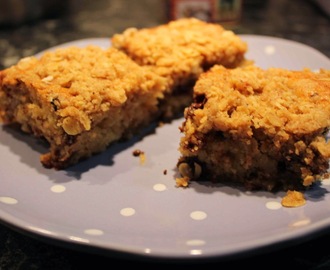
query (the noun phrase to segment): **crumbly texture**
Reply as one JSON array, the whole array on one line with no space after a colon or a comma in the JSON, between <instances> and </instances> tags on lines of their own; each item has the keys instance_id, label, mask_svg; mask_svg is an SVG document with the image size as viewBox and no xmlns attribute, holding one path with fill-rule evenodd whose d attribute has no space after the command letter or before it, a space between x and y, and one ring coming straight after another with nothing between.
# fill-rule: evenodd
<instances>
[{"instance_id":1,"label":"crumbly texture","mask_svg":"<svg viewBox=\"0 0 330 270\"><path fill-rule=\"evenodd\" d=\"M143 127L154 121L158 113L159 100L163 98L163 93L166 88L166 80L147 69L138 65L123 53L115 48L102 49L95 46L88 46L84 48L72 47L45 53L40 59L33 57L23 59L15 65L0 72L0 120L6 124L18 123L23 131L45 139L49 144L49 152L41 155L41 163L48 168L63 169L104 150L115 141L128 139Z\"/></svg>"},{"instance_id":2,"label":"crumbly texture","mask_svg":"<svg viewBox=\"0 0 330 270\"><path fill-rule=\"evenodd\" d=\"M177 186L187 186L191 180L221 182L241 185L250 190L260 189L269 191L282 190L304 190L320 179L329 169L330 145L325 138L330 126L330 70L321 70L317 73L307 69L294 71L277 68L272 68L265 70L252 65L248 67L232 69L227 69L221 66L216 66L201 75L194 88L194 102L185 111L185 120L180 128L183 134L179 148L181 155L177 165L182 177L177 179Z\"/></svg>"},{"instance_id":3,"label":"crumbly texture","mask_svg":"<svg viewBox=\"0 0 330 270\"><path fill-rule=\"evenodd\" d=\"M195 18L183 18L165 24L150 28L139 29L135 28L128 28L122 33L114 35L111 39L112 45L116 48L124 52L135 61L141 65L149 67L158 74L166 78L168 82L168 97L164 99L165 103L162 107L165 116L171 117L178 112L182 112L184 107L188 106L192 100L192 88L200 74L216 64L220 64L228 68L233 68L248 62L244 56L247 50L247 44L238 36L231 31L224 29L221 25L214 23L208 23Z\"/></svg>"}]
</instances>

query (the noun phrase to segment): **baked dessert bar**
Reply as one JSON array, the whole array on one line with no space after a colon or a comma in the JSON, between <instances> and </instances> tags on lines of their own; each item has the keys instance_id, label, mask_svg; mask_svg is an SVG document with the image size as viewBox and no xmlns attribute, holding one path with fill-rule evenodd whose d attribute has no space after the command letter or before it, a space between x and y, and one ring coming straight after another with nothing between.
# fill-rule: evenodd
<instances>
[{"instance_id":1,"label":"baked dessert bar","mask_svg":"<svg viewBox=\"0 0 330 270\"><path fill-rule=\"evenodd\" d=\"M248 62L244 56L247 50L247 45L240 37L229 30L224 29L221 25L214 23L208 23L196 18L183 18L177 20L171 21L166 24L160 25L154 27L141 29L133 28L128 28L124 32L113 35L111 39L112 46L124 52L131 58L139 64L150 68L158 74L166 78L168 82L168 86L167 95L163 102L161 109L165 118L170 118L183 111L184 107L188 106L192 100L192 88L196 80L200 74L216 64L220 64L228 68L233 68Z\"/></svg>"},{"instance_id":2,"label":"baked dessert bar","mask_svg":"<svg viewBox=\"0 0 330 270\"><path fill-rule=\"evenodd\" d=\"M180 157L177 164L178 169L182 177L177 178L177 186L187 186L191 180L216 182L243 186L248 190L265 190L269 191L284 190L304 190L323 177L329 168L330 144L326 139L330 124L330 70L321 70L317 73L307 69L296 71L274 68L264 70L251 64L251 66L233 69L227 69L221 66L216 66L200 76L194 88L193 102L184 112L185 120L180 128L183 135L180 142Z\"/></svg>"},{"instance_id":3,"label":"baked dessert bar","mask_svg":"<svg viewBox=\"0 0 330 270\"><path fill-rule=\"evenodd\" d=\"M103 49L95 46L88 46L84 48L72 47L45 53L40 59L34 57L24 58L15 65L0 72L0 118L4 124L18 123L23 131L45 139L49 144L49 152L41 155L41 163L48 168L63 169L106 149L113 142L129 138L154 120L158 113L159 100L163 98L163 94L166 84L165 79L145 68L138 65L123 53L114 48Z\"/></svg>"}]
</instances>

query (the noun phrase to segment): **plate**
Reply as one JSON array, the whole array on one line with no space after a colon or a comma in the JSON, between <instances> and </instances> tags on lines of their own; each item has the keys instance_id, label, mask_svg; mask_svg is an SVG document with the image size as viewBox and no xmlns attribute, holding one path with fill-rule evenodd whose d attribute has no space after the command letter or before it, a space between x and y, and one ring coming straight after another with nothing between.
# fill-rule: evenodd
<instances>
[{"instance_id":1,"label":"plate","mask_svg":"<svg viewBox=\"0 0 330 270\"><path fill-rule=\"evenodd\" d=\"M51 242L89 250L95 249L106 254L116 253L147 258L197 259L222 258L276 247L313 236L330 226L330 180L326 179L305 194L307 201L305 206L294 208L283 208L280 202L285 193L251 192L223 185L213 185L193 182L189 188L178 188L174 185L177 174L175 166L179 157L178 148L180 136L179 127L184 118L180 118L161 126L150 126L140 136L134 137L131 141L114 145L106 151L64 171L57 171L43 168L39 161L39 155L47 150L33 138L9 127L1 126L0 133L0 218L3 223L21 231ZM257 65L265 68L273 66L294 69L308 67L314 70L321 68L330 69L330 60L324 55L311 47L292 41L266 36L240 35L249 45L247 57L255 60ZM94 44L104 47L111 46L108 38L92 38L65 43L55 48L72 45L83 46ZM144 151L146 159L144 163L132 153L137 149Z\"/></svg>"}]
</instances>

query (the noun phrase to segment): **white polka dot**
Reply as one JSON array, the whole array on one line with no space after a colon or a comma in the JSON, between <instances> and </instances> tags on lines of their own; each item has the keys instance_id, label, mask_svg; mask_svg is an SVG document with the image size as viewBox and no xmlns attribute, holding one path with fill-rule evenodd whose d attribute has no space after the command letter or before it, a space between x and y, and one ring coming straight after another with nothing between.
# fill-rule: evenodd
<instances>
[{"instance_id":1,"label":"white polka dot","mask_svg":"<svg viewBox=\"0 0 330 270\"><path fill-rule=\"evenodd\" d=\"M144 251L144 253L149 254L151 253L151 249L150 248L146 248Z\"/></svg>"},{"instance_id":2,"label":"white polka dot","mask_svg":"<svg viewBox=\"0 0 330 270\"><path fill-rule=\"evenodd\" d=\"M120 210L120 214L123 216L131 216L135 214L135 210L132 208L124 208Z\"/></svg>"},{"instance_id":3,"label":"white polka dot","mask_svg":"<svg viewBox=\"0 0 330 270\"><path fill-rule=\"evenodd\" d=\"M264 52L269 55L273 55L274 54L276 50L274 46L270 45L269 45L264 48Z\"/></svg>"},{"instance_id":4,"label":"white polka dot","mask_svg":"<svg viewBox=\"0 0 330 270\"><path fill-rule=\"evenodd\" d=\"M305 226L309 224L310 224L311 220L307 218L305 219L300 220L293 222L294 223L290 224L290 227L300 227Z\"/></svg>"},{"instance_id":5,"label":"white polka dot","mask_svg":"<svg viewBox=\"0 0 330 270\"><path fill-rule=\"evenodd\" d=\"M61 193L65 191L66 189L66 187L62 185L54 185L51 187L51 191L55 193Z\"/></svg>"},{"instance_id":6,"label":"white polka dot","mask_svg":"<svg viewBox=\"0 0 330 270\"><path fill-rule=\"evenodd\" d=\"M155 184L153 187L154 190L157 191L162 191L166 190L166 185L162 184Z\"/></svg>"},{"instance_id":7,"label":"white polka dot","mask_svg":"<svg viewBox=\"0 0 330 270\"><path fill-rule=\"evenodd\" d=\"M195 250L190 250L190 254L193 255L201 255L202 254L202 250L198 250L194 249Z\"/></svg>"},{"instance_id":8,"label":"white polka dot","mask_svg":"<svg viewBox=\"0 0 330 270\"><path fill-rule=\"evenodd\" d=\"M192 219L197 220L202 220L206 218L207 216L207 214L205 212L201 211L195 211L191 213L190 216Z\"/></svg>"},{"instance_id":9,"label":"white polka dot","mask_svg":"<svg viewBox=\"0 0 330 270\"><path fill-rule=\"evenodd\" d=\"M185 243L189 246L201 246L205 245L205 241L203 240L195 239L191 239L193 240L189 240Z\"/></svg>"},{"instance_id":10,"label":"white polka dot","mask_svg":"<svg viewBox=\"0 0 330 270\"><path fill-rule=\"evenodd\" d=\"M18 202L17 200L11 197L0 197L0 202L7 204L17 204Z\"/></svg>"},{"instance_id":11,"label":"white polka dot","mask_svg":"<svg viewBox=\"0 0 330 270\"><path fill-rule=\"evenodd\" d=\"M270 209L271 210L276 210L281 208L282 207L281 203L275 201L271 201L266 203L266 208Z\"/></svg>"},{"instance_id":12,"label":"white polka dot","mask_svg":"<svg viewBox=\"0 0 330 270\"><path fill-rule=\"evenodd\" d=\"M105 233L101 230L97 229L87 229L83 231L85 232L84 233L89 235L100 236L98 235L102 235Z\"/></svg>"},{"instance_id":13,"label":"white polka dot","mask_svg":"<svg viewBox=\"0 0 330 270\"><path fill-rule=\"evenodd\" d=\"M330 178L326 178L328 179L323 179L321 183L323 184L321 185L330 185Z\"/></svg>"}]
</instances>

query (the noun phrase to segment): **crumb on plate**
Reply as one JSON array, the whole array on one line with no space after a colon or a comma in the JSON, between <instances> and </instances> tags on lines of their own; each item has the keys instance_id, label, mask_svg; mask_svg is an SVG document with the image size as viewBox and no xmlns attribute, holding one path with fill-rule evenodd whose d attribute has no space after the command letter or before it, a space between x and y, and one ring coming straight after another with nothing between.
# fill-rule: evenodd
<instances>
[{"instance_id":1,"label":"crumb on plate","mask_svg":"<svg viewBox=\"0 0 330 270\"><path fill-rule=\"evenodd\" d=\"M133 151L133 156L141 158L140 159L140 164L144 164L145 162L146 156L145 158L145 153L142 151L138 149L137 149Z\"/></svg>"},{"instance_id":2,"label":"crumb on plate","mask_svg":"<svg viewBox=\"0 0 330 270\"><path fill-rule=\"evenodd\" d=\"M297 207L302 206L306 204L306 201L304 197L304 194L301 192L293 190L288 190L286 194L282 199L281 202L282 206L287 207Z\"/></svg>"},{"instance_id":3,"label":"crumb on plate","mask_svg":"<svg viewBox=\"0 0 330 270\"><path fill-rule=\"evenodd\" d=\"M176 186L179 187L188 187L190 178L186 176L182 176L184 177L177 177L176 180Z\"/></svg>"}]
</instances>

